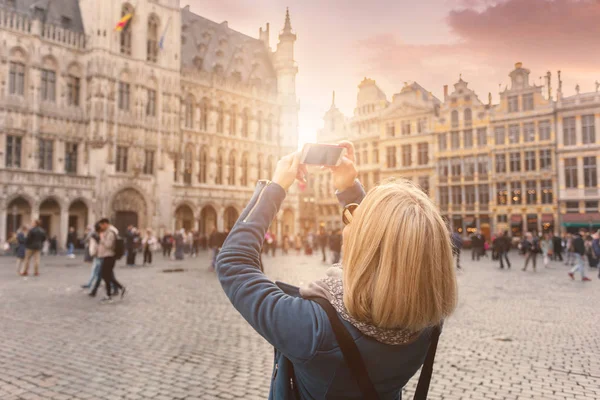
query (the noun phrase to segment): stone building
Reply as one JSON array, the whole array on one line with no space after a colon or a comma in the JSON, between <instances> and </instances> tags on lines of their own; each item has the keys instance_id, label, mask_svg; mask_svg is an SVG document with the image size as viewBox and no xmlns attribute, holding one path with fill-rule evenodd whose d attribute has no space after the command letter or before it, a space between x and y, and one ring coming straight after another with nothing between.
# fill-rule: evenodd
<instances>
[{"instance_id":1,"label":"stone building","mask_svg":"<svg viewBox=\"0 0 600 400\"><path fill-rule=\"evenodd\" d=\"M295 91L296 64L294 60L294 36L288 12L275 52L269 46L269 25L254 39L227 27L227 22L215 23L180 7L179 0L143 0L131 3L121 1L67 0L40 2L13 0L0 3L0 58L0 149L3 159L0 165L0 239L4 239L19 226L39 217L50 235L64 242L69 225L75 227L81 236L85 226L102 216L110 216L121 230L129 224L161 233L183 227L208 233L214 227L223 230L231 227L252 193L256 180L270 177L278 157L297 148L298 104ZM295 232L298 222L297 193L291 193L272 227L274 231ZM128 28L118 33L114 28L121 16L134 13Z\"/></svg>"},{"instance_id":2,"label":"stone building","mask_svg":"<svg viewBox=\"0 0 600 400\"><path fill-rule=\"evenodd\" d=\"M497 232L507 230L516 238L528 231L543 232L600 228L598 169L598 157L600 145L596 127L600 125L600 83L594 93L578 93L574 96L563 98L559 72L559 88L555 100L550 89L551 75L548 71L545 87L530 83L530 71L518 62L509 75L512 82L500 94L500 104L492 104L490 94L486 103L482 102L461 77L455 85L452 94L444 87L444 102L439 101L417 83L408 84L389 102L373 80L365 79L359 86L357 105L351 118L347 118L333 105L324 116L325 126L317 135L319 142L334 142L345 139L353 141L357 149L357 164L360 179L369 187L387 177L397 176L411 179L430 195L439 206L451 229L466 235L478 230L489 238ZM311 226L329 229L341 226L340 210L333 196L329 171L317 172L314 182L317 215L313 217ZM369 143L374 147L372 152L362 148Z\"/></svg>"}]
</instances>

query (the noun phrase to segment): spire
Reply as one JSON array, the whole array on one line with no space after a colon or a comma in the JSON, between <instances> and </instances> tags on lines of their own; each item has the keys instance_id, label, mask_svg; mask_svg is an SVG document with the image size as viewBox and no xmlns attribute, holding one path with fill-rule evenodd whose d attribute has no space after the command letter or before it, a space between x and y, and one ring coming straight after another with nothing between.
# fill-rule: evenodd
<instances>
[{"instance_id":1,"label":"spire","mask_svg":"<svg viewBox=\"0 0 600 400\"><path fill-rule=\"evenodd\" d=\"M289 7L287 7L286 10L286 14L284 27L283 32L286 33L291 33L292 30L290 17L289 12Z\"/></svg>"},{"instance_id":2,"label":"spire","mask_svg":"<svg viewBox=\"0 0 600 400\"><path fill-rule=\"evenodd\" d=\"M335 89L332 94L332 101L331 108L335 108Z\"/></svg>"}]
</instances>

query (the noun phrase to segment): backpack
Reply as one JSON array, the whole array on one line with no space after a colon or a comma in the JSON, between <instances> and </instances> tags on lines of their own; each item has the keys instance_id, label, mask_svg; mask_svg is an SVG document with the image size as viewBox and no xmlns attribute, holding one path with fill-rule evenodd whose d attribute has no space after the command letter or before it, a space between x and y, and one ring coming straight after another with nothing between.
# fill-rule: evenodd
<instances>
[{"instance_id":1,"label":"backpack","mask_svg":"<svg viewBox=\"0 0 600 400\"><path fill-rule=\"evenodd\" d=\"M125 242L124 238L119 235L117 235L114 242L114 254L115 260L118 260L122 258L125 252Z\"/></svg>"},{"instance_id":2,"label":"backpack","mask_svg":"<svg viewBox=\"0 0 600 400\"><path fill-rule=\"evenodd\" d=\"M531 251L535 253L541 253L540 242L538 238L533 238L532 242Z\"/></svg>"}]
</instances>

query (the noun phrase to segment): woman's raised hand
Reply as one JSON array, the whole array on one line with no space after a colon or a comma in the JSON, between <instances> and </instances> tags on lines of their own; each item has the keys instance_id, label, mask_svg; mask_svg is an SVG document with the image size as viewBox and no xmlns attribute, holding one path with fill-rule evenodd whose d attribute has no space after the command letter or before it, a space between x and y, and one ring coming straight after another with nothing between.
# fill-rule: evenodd
<instances>
[{"instance_id":1,"label":"woman's raised hand","mask_svg":"<svg viewBox=\"0 0 600 400\"><path fill-rule=\"evenodd\" d=\"M336 189L341 192L353 186L354 182L358 175L354 162L355 160L355 156L354 145L349 141L343 141L338 144L347 150L346 154L342 159L340 165L334 167L330 167L333 177L333 184Z\"/></svg>"},{"instance_id":2,"label":"woman's raised hand","mask_svg":"<svg viewBox=\"0 0 600 400\"><path fill-rule=\"evenodd\" d=\"M278 161L273 177L272 181L280 185L286 192L297 178L300 182L305 182L306 168L304 165L300 165L300 152L296 152L285 156Z\"/></svg>"}]
</instances>

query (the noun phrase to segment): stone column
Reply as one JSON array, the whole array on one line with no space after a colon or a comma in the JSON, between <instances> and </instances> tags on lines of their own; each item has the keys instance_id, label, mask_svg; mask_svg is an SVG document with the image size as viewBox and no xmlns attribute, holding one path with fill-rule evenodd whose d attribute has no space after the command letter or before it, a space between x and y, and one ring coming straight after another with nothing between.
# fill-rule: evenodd
<instances>
[{"instance_id":1,"label":"stone column","mask_svg":"<svg viewBox=\"0 0 600 400\"><path fill-rule=\"evenodd\" d=\"M7 220L7 214L6 205L2 205L2 208L0 208L0 244L7 240L8 240L8 233L6 232L7 228L6 224Z\"/></svg>"},{"instance_id":2,"label":"stone column","mask_svg":"<svg viewBox=\"0 0 600 400\"><path fill-rule=\"evenodd\" d=\"M69 217L68 206L61 206L60 215L60 222L58 236L58 243L61 248L66 248L66 241L67 233L69 229L68 223Z\"/></svg>"}]
</instances>

